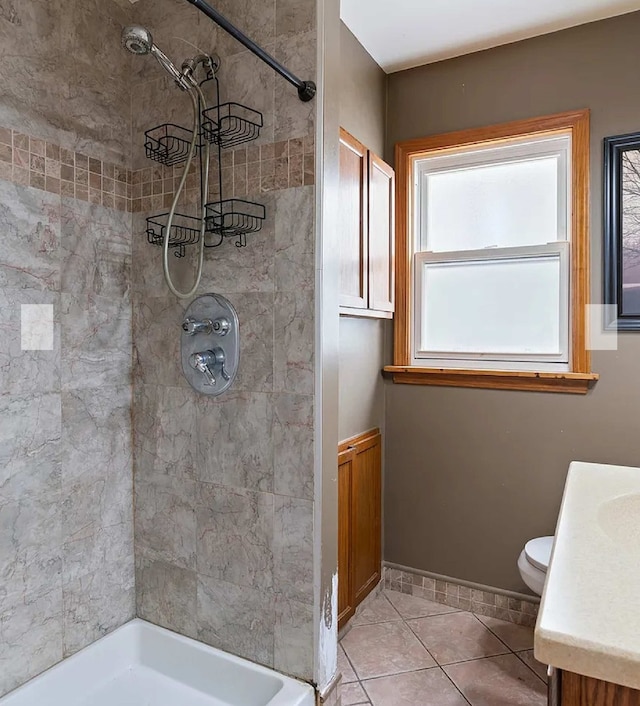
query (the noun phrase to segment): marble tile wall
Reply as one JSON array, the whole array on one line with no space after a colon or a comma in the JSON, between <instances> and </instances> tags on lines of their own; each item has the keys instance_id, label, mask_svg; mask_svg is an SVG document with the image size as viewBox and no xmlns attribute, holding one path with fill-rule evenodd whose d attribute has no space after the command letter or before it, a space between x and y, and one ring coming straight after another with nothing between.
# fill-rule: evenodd
<instances>
[{"instance_id":1,"label":"marble tile wall","mask_svg":"<svg viewBox=\"0 0 640 706\"><path fill-rule=\"evenodd\" d=\"M2 67L3 89L0 93L0 124L26 134L50 141L68 150L77 151L122 166L129 166L131 149L130 108L130 71L132 56L120 48L121 27L130 23L132 15L131 4L125 0L0 0L0 63Z\"/></svg>"},{"instance_id":2,"label":"marble tile wall","mask_svg":"<svg viewBox=\"0 0 640 706\"><path fill-rule=\"evenodd\" d=\"M141 0L132 8L128 1L0 0L0 60L8 72L0 102L0 220L5 235L0 260L0 675L0 696L136 615L304 679L313 679L313 635L314 209L314 105L301 105L294 90L182 0ZM144 218L166 202L170 176L144 158L142 132L159 120L184 118L183 97L153 62L120 51L120 27L133 21L150 25L159 44L179 60L195 52L185 41L221 53L223 99L243 101L263 111L266 125L258 141L223 156L224 193L264 202L268 214L263 229L239 249L231 241L207 251L201 292L216 291L230 298L240 314L242 343L241 371L232 391L220 399L198 397L185 382L178 366L178 342L184 304L168 294L160 266L160 250L147 245ZM248 0L223 3L222 11L307 79L315 74L315 1ZM52 351L20 350L20 304L53 304L55 336ZM189 258L177 263L179 281L190 281Z\"/></svg>"},{"instance_id":3,"label":"marble tile wall","mask_svg":"<svg viewBox=\"0 0 640 706\"><path fill-rule=\"evenodd\" d=\"M0 222L3 234L0 273L0 695L130 619L134 613L133 531L131 465L131 322L130 299L131 232L129 214L0 180ZM21 351L20 308L22 304L52 304L54 312L53 350Z\"/></svg>"},{"instance_id":4,"label":"marble tile wall","mask_svg":"<svg viewBox=\"0 0 640 706\"><path fill-rule=\"evenodd\" d=\"M131 14L126 3L61 0L0 1L0 60L2 79L0 106L0 226L3 235L0 253L0 696L130 619L135 613L132 495L131 372L131 216L126 209L128 182L117 179L129 157L129 103L122 89L124 59L109 54L120 25ZM21 304L52 304L54 333L52 350L23 351L21 344Z\"/></svg>"},{"instance_id":5,"label":"marble tile wall","mask_svg":"<svg viewBox=\"0 0 640 706\"><path fill-rule=\"evenodd\" d=\"M313 679L314 353L314 215L313 144L315 103L301 105L295 90L207 20L178 0L141 1L134 6L136 21L150 26L158 44L179 61L194 53L185 40L222 56L220 78L223 100L237 100L264 112L264 128L258 140L223 156L226 196L236 195L264 203L268 215L261 231L247 237L247 248L236 248L232 241L206 251L201 292L221 292L239 310L241 348L240 373L231 391L216 399L195 394L182 376L177 352L185 303L170 295L163 281L159 249L146 244L143 221L151 209L167 206L166 194L175 183L175 170L170 176L144 159L142 131L171 118L183 124L189 109L182 94L149 61L134 62L135 93L145 110L133 110L133 255L135 536L137 607L140 617L306 680ZM309 79L315 74L315 2L311 0L223 0L215 6L259 42ZM190 282L193 255L171 264L186 285ZM195 179L190 188L197 194Z\"/></svg>"}]
</instances>

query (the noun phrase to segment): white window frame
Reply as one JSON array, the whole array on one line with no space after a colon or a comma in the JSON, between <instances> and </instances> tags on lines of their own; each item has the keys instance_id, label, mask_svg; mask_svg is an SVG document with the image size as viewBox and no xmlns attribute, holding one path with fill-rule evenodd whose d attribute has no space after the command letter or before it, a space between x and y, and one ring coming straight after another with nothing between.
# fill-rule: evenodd
<instances>
[{"instance_id":1,"label":"white window frame","mask_svg":"<svg viewBox=\"0 0 640 706\"><path fill-rule=\"evenodd\" d=\"M415 161L413 170L414 186L413 240L412 247L413 263L411 281L413 304L411 308L411 365L438 368L450 368L552 372L571 371L571 261L570 254L572 193L571 189L572 167L571 163L572 147L571 135L565 133L561 135L509 139L498 145L494 144L485 147L474 145L448 150L444 154L428 156ZM445 355L419 350L418 343L422 338L420 330L422 319L422 274L424 262L436 263L529 258L559 257L561 270L560 295L561 350L555 356L530 354L489 354L479 351L475 354L450 352ZM435 252L423 249L428 243L426 207L428 175L439 172L498 164L514 163L556 156L558 163L558 217L557 240L545 245L510 247L490 247L479 250L462 250L451 252Z\"/></svg>"}]
</instances>

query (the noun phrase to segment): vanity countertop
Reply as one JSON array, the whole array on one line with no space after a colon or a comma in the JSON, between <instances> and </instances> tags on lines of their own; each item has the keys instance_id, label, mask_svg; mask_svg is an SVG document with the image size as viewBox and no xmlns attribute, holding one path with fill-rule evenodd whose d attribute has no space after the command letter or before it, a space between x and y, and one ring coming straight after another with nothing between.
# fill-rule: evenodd
<instances>
[{"instance_id":1,"label":"vanity countertop","mask_svg":"<svg viewBox=\"0 0 640 706\"><path fill-rule=\"evenodd\" d=\"M546 584L535 631L535 658L542 662L564 670L640 690L640 468L578 462L572 462L567 477Z\"/></svg>"}]
</instances>

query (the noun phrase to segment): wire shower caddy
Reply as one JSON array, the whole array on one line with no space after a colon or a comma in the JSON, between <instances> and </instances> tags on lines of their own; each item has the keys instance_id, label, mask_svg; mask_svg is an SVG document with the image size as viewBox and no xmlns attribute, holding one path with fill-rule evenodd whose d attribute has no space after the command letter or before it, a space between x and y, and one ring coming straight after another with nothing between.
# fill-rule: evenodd
<instances>
[{"instance_id":1,"label":"wire shower caddy","mask_svg":"<svg viewBox=\"0 0 640 706\"><path fill-rule=\"evenodd\" d=\"M263 114L237 102L220 103L219 82L215 72L211 71L200 86L214 81L215 91L215 105L207 109L200 108L200 130L196 146L198 156L201 184L204 167L203 156L205 141L217 148L218 190L218 201L206 202L208 195L200 193L200 208L204 211L205 225L205 248L217 247L227 238L235 238L236 247L246 247L246 235L260 231L266 215L265 207L259 203L237 198L224 198L222 171L222 151L256 139L263 125ZM193 135L192 131L174 123L165 123L145 131L145 153L148 158L166 166L178 166L187 160ZM149 244L163 246L165 237L169 237L169 247L177 258L185 257L187 246L198 244L201 235L200 218L180 213L175 214L170 233L166 233L168 212L148 217L146 232Z\"/></svg>"}]
</instances>

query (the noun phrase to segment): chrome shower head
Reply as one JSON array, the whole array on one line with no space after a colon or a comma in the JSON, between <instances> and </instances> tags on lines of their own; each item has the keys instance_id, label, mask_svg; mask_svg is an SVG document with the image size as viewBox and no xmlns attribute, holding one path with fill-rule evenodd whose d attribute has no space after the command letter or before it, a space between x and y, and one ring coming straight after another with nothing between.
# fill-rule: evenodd
<instances>
[{"instance_id":1,"label":"chrome shower head","mask_svg":"<svg viewBox=\"0 0 640 706\"><path fill-rule=\"evenodd\" d=\"M130 26L124 28L121 37L122 46L130 52L136 55L141 55L152 54L158 62L172 77L181 89L188 90L192 89L192 84L184 74L180 72L169 58L155 45L151 32L145 28L140 26Z\"/></svg>"},{"instance_id":2,"label":"chrome shower head","mask_svg":"<svg viewBox=\"0 0 640 706\"><path fill-rule=\"evenodd\" d=\"M130 26L124 28L121 37L121 42L123 47L132 53L138 55L143 55L151 53L154 46L153 38L151 32L145 28L140 26Z\"/></svg>"}]
</instances>

